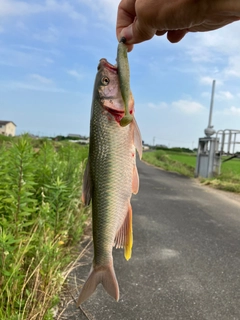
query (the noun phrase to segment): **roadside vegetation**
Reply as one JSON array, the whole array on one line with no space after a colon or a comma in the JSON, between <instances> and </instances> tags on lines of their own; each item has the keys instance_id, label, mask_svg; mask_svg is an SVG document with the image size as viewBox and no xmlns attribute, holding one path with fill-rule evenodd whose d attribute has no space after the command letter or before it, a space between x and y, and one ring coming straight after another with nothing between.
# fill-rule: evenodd
<instances>
[{"instance_id":1,"label":"roadside vegetation","mask_svg":"<svg viewBox=\"0 0 240 320\"><path fill-rule=\"evenodd\" d=\"M53 308L59 301L59 293L74 259L79 254L76 249L83 232L84 224L88 216L88 210L82 208L81 201L81 185L83 170L88 152L88 148L67 142L56 142L45 140L33 140L26 136L19 138L0 137L0 288L0 320L23 320L44 319L49 320L53 319Z\"/></svg>"},{"instance_id":2,"label":"roadside vegetation","mask_svg":"<svg viewBox=\"0 0 240 320\"><path fill-rule=\"evenodd\" d=\"M143 160L149 163L162 168L168 171L172 171L189 177L193 177L194 175L194 167L196 160L196 156L192 155L193 154L182 153L174 151L158 150L154 151L146 152L143 153Z\"/></svg>"},{"instance_id":3,"label":"roadside vegetation","mask_svg":"<svg viewBox=\"0 0 240 320\"><path fill-rule=\"evenodd\" d=\"M159 150L155 150L143 153L143 160L153 165L163 168L164 170L176 172L183 175L190 177L194 177L194 174L196 162L196 154L192 152L187 150L183 150L183 152L180 148L175 150L169 149ZM234 159L222 163L221 170L221 174L215 177L206 179L204 178L199 178L199 181L204 184L222 190L240 193L240 159Z\"/></svg>"}]
</instances>

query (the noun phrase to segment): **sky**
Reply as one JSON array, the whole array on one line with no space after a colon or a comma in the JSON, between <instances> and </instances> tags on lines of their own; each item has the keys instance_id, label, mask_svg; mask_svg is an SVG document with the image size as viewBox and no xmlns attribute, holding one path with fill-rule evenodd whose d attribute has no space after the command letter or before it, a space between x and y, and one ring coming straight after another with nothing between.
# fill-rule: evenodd
<instances>
[{"instance_id":1,"label":"sky","mask_svg":"<svg viewBox=\"0 0 240 320\"><path fill-rule=\"evenodd\" d=\"M117 41L115 33L116 14L119 0L30 0L26 1L8 0L0 0L0 120L12 120L17 126L17 135L26 132L42 136L51 136L73 134L89 135L90 113L93 87L98 63L101 58L106 58L110 63L116 64ZM240 129L240 44L239 40L240 22L236 22L213 32L187 34L181 42L173 45L167 41L166 36L156 37L149 41L136 45L129 55L131 88L135 101L135 114L144 142L150 144L163 144L169 147L177 147L196 148L200 137L204 137L204 130L208 124L210 100L213 78L216 83L212 122L215 130L232 129Z\"/></svg>"}]
</instances>

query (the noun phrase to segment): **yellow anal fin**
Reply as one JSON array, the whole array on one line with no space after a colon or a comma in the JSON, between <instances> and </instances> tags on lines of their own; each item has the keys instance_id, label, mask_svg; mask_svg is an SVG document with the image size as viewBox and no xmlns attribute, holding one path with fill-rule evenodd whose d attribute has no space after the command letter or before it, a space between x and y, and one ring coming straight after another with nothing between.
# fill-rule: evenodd
<instances>
[{"instance_id":1,"label":"yellow anal fin","mask_svg":"<svg viewBox=\"0 0 240 320\"><path fill-rule=\"evenodd\" d=\"M124 247L124 255L126 260L128 260L132 257L131 256L133 241L132 222L132 208L130 203L129 201L128 207L128 211L124 220L124 221L115 238L114 245L115 243L116 248L120 248Z\"/></svg>"},{"instance_id":2,"label":"yellow anal fin","mask_svg":"<svg viewBox=\"0 0 240 320\"><path fill-rule=\"evenodd\" d=\"M133 242L133 238L132 223L132 208L130 203L129 202L128 213L126 219L127 220L126 231L126 238L124 248L124 255L126 260L128 260L131 258Z\"/></svg>"}]
</instances>

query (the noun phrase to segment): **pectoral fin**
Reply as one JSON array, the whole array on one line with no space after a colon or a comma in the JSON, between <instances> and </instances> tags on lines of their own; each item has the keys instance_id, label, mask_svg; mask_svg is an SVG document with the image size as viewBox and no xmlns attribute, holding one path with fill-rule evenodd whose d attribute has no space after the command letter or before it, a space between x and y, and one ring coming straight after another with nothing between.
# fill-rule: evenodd
<instances>
[{"instance_id":1,"label":"pectoral fin","mask_svg":"<svg viewBox=\"0 0 240 320\"><path fill-rule=\"evenodd\" d=\"M84 204L85 205L89 205L92 197L92 188L91 184L90 167L90 163L89 159L88 159L84 174L83 180L82 193L82 201Z\"/></svg>"},{"instance_id":2,"label":"pectoral fin","mask_svg":"<svg viewBox=\"0 0 240 320\"><path fill-rule=\"evenodd\" d=\"M136 165L137 164L134 164L133 169L132 185L132 192L133 194L137 194L139 189L139 178L138 171Z\"/></svg>"},{"instance_id":3,"label":"pectoral fin","mask_svg":"<svg viewBox=\"0 0 240 320\"><path fill-rule=\"evenodd\" d=\"M133 241L132 222L132 208L130 202L129 202L127 215L124 221L115 238L115 244L116 248L119 248L124 247L124 255L126 260L129 260L131 257Z\"/></svg>"},{"instance_id":4,"label":"pectoral fin","mask_svg":"<svg viewBox=\"0 0 240 320\"><path fill-rule=\"evenodd\" d=\"M142 157L142 139L140 131L135 118L134 118L133 122L134 126L134 145L138 152L140 160Z\"/></svg>"}]
</instances>

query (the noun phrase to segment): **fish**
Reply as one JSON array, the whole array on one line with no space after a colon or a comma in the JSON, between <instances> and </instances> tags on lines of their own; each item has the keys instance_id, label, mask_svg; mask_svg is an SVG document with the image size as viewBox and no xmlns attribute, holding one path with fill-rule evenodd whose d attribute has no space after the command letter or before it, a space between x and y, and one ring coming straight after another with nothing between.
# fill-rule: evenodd
<instances>
[{"instance_id":1,"label":"fish","mask_svg":"<svg viewBox=\"0 0 240 320\"><path fill-rule=\"evenodd\" d=\"M119 287L114 268L112 252L114 246L117 248L124 248L124 255L126 260L130 259L132 251L133 238L132 225L132 207L130 202L132 194L137 194L139 189L139 177L136 165L136 149L141 160L142 153L142 143L141 134L134 115L134 100L130 90L128 95L127 106L125 106L121 89L119 73L119 66L113 65L103 58L99 63L94 86L91 112L90 127L90 135L89 154L84 174L83 183L82 202L86 205L92 204L92 230L94 255L91 270L82 288L77 301L78 306L88 299L94 292L97 286L101 283L108 294L118 301L119 299ZM129 114L132 118L128 124L121 125L121 121L126 114L126 107Z\"/></svg>"}]
</instances>

